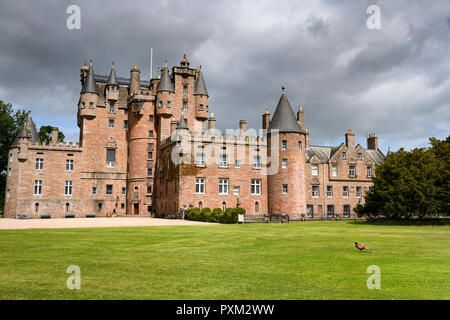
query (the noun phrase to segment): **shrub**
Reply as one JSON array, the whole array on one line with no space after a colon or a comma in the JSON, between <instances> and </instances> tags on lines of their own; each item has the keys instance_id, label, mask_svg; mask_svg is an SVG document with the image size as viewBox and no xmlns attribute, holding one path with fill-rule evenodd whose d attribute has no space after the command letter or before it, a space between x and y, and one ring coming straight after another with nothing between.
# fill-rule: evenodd
<instances>
[{"instance_id":1,"label":"shrub","mask_svg":"<svg viewBox=\"0 0 450 320\"><path fill-rule=\"evenodd\" d=\"M188 209L188 220L197 221L199 221L201 214L201 212L199 208L192 208Z\"/></svg>"},{"instance_id":2,"label":"shrub","mask_svg":"<svg viewBox=\"0 0 450 320\"><path fill-rule=\"evenodd\" d=\"M203 208L203 210L201 212L200 221L204 221L205 222L209 221L209 218L210 220L212 214L210 208Z\"/></svg>"},{"instance_id":3,"label":"shrub","mask_svg":"<svg viewBox=\"0 0 450 320\"><path fill-rule=\"evenodd\" d=\"M218 208L214 208L211 215L211 220L213 220L215 222L221 223L222 218L223 214L223 213L222 209Z\"/></svg>"}]
</instances>

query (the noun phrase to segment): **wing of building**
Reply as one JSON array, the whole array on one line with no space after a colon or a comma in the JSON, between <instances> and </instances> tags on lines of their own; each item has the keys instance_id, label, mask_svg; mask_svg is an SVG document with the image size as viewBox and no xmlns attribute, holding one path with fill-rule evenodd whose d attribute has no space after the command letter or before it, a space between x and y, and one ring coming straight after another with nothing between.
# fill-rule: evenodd
<instances>
[{"instance_id":1,"label":"wing of building","mask_svg":"<svg viewBox=\"0 0 450 320\"><path fill-rule=\"evenodd\" d=\"M262 130L258 136L248 134L245 120L240 120L238 129L232 135L225 135L216 130L216 120L209 110L209 95L204 76L200 68L191 68L189 60L184 56L179 65L170 68L165 64L154 78L141 81L141 71L135 66L131 68L129 78L117 77L114 62L108 76L95 74L92 61L80 68L81 89L78 103L77 123L80 129L79 143L58 142L58 128L53 128L51 143L41 142L30 115L10 148L8 167L4 217L27 216L31 218L52 217L76 217L122 215L180 216L189 207L212 208L243 207L248 214L283 213L296 217L319 218L333 217L338 214L347 217L354 216L352 208L364 201L364 194L372 184L375 166L384 161L384 156L378 148L378 137L372 133L367 140L367 149L355 144L355 136L350 129L345 135L345 142L335 147L309 145L309 133L305 125L303 108L299 107L296 116L283 89L272 119L267 109L262 116Z\"/></svg>"}]
</instances>

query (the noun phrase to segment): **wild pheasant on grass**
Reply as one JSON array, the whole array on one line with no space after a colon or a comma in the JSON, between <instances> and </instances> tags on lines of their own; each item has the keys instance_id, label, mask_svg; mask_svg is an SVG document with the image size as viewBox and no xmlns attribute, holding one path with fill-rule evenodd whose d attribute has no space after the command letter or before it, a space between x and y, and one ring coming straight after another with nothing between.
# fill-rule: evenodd
<instances>
[{"instance_id":1,"label":"wild pheasant on grass","mask_svg":"<svg viewBox=\"0 0 450 320\"><path fill-rule=\"evenodd\" d=\"M365 249L369 251L369 252L373 252L373 250L372 250L361 243L359 243L355 242L355 247L361 251Z\"/></svg>"}]
</instances>

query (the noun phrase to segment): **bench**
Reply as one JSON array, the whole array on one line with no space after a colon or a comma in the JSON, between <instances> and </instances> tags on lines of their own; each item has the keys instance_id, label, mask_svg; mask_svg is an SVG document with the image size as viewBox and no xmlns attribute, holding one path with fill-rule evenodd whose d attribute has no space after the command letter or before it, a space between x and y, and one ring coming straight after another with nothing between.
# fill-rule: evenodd
<instances>
[{"instance_id":1,"label":"bench","mask_svg":"<svg viewBox=\"0 0 450 320\"><path fill-rule=\"evenodd\" d=\"M86 216L86 218L95 218L96 216L96 214L94 213L87 213Z\"/></svg>"},{"instance_id":2,"label":"bench","mask_svg":"<svg viewBox=\"0 0 450 320\"><path fill-rule=\"evenodd\" d=\"M65 216L65 218L75 218L75 214L71 213L66 213Z\"/></svg>"},{"instance_id":3,"label":"bench","mask_svg":"<svg viewBox=\"0 0 450 320\"><path fill-rule=\"evenodd\" d=\"M40 215L41 219L50 219L51 218L51 214L47 213L43 214Z\"/></svg>"}]
</instances>

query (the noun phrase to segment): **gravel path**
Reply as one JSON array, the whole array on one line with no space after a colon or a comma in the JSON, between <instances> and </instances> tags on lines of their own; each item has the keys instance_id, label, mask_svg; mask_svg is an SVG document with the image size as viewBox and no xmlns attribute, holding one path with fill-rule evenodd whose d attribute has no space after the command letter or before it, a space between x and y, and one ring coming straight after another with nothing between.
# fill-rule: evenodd
<instances>
[{"instance_id":1,"label":"gravel path","mask_svg":"<svg viewBox=\"0 0 450 320\"><path fill-rule=\"evenodd\" d=\"M55 219L34 219L24 220L5 218L0 219L0 229L20 229L43 228L86 228L109 227L136 226L166 226L189 225L212 225L212 223L198 222L194 221L169 219L163 219L144 217L116 217L112 218L89 218Z\"/></svg>"}]
</instances>

